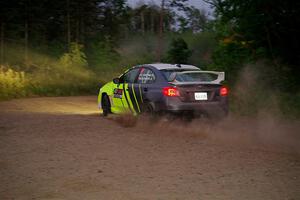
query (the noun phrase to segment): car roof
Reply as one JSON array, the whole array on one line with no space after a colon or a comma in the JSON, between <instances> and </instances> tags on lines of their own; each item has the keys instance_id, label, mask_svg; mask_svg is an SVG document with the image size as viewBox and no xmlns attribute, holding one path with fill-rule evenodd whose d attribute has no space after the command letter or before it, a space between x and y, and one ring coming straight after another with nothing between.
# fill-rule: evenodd
<instances>
[{"instance_id":1,"label":"car roof","mask_svg":"<svg viewBox=\"0 0 300 200\"><path fill-rule=\"evenodd\" d=\"M159 63L156 63L152 64L146 64L143 66L151 66L159 70L172 69L185 69L190 70L188 69L193 70L201 70L197 67L192 65L180 64L175 64Z\"/></svg>"}]
</instances>

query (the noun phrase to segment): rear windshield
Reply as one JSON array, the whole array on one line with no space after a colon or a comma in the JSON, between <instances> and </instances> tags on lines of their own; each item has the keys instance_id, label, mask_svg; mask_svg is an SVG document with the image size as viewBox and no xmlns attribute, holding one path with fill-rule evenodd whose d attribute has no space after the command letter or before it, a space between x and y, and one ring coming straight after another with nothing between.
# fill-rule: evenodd
<instances>
[{"instance_id":1,"label":"rear windshield","mask_svg":"<svg viewBox=\"0 0 300 200\"><path fill-rule=\"evenodd\" d=\"M181 82L210 82L216 80L218 77L218 75L210 73L203 73L199 70L189 70L179 69L176 69L172 70L161 70L161 71L165 77L168 82L174 81ZM179 73L181 72L186 72L184 73ZM199 71L199 73L196 72Z\"/></svg>"},{"instance_id":2,"label":"rear windshield","mask_svg":"<svg viewBox=\"0 0 300 200\"><path fill-rule=\"evenodd\" d=\"M210 82L216 80L218 77L218 75L209 73L178 73L176 76L175 81L180 82Z\"/></svg>"},{"instance_id":3,"label":"rear windshield","mask_svg":"<svg viewBox=\"0 0 300 200\"><path fill-rule=\"evenodd\" d=\"M168 82L173 81L174 79L174 78L178 72L193 71L200 71L198 70L194 70L188 69L190 70L184 69L166 69L168 70L164 69L166 70L160 70Z\"/></svg>"}]
</instances>

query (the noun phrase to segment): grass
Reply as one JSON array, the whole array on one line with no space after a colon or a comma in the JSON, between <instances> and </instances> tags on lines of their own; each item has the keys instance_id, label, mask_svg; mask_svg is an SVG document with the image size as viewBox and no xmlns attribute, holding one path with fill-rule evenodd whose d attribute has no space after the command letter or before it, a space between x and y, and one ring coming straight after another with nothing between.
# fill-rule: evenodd
<instances>
[{"instance_id":1,"label":"grass","mask_svg":"<svg viewBox=\"0 0 300 200\"><path fill-rule=\"evenodd\" d=\"M27 87L28 81L25 76L25 73L16 71L7 66L0 66L0 99L5 99L21 97L26 95L26 91L25 88Z\"/></svg>"}]
</instances>

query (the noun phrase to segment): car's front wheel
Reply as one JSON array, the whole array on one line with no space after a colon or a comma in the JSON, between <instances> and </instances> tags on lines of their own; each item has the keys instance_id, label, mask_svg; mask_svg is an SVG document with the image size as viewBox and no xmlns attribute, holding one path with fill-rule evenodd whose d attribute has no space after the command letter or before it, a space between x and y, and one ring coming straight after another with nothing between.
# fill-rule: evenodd
<instances>
[{"instance_id":1,"label":"car's front wheel","mask_svg":"<svg viewBox=\"0 0 300 200\"><path fill-rule=\"evenodd\" d=\"M102 98L102 102L101 104L103 112L103 114L101 115L106 116L110 113L111 113L111 108L109 98L105 93Z\"/></svg>"}]
</instances>

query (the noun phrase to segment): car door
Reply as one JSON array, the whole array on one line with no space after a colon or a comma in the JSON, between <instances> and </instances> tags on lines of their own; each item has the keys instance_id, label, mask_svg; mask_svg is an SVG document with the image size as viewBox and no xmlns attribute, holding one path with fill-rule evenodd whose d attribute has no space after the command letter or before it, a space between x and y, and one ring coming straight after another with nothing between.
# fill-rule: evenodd
<instances>
[{"instance_id":1,"label":"car door","mask_svg":"<svg viewBox=\"0 0 300 200\"><path fill-rule=\"evenodd\" d=\"M121 84L120 87L124 93L123 97L122 95L122 100L125 112L131 112L134 114L140 113L139 112L139 106L137 103L136 99L137 95L134 89L138 74L139 74L140 68L133 68L123 75L120 79Z\"/></svg>"},{"instance_id":2,"label":"car door","mask_svg":"<svg viewBox=\"0 0 300 200\"><path fill-rule=\"evenodd\" d=\"M134 82L135 81L139 71L139 69L135 68L134 68L127 71L119 78L119 82L118 84L114 84L112 102L112 109L114 113L124 113L132 111L132 103L129 94L128 90L128 86L129 84Z\"/></svg>"},{"instance_id":3,"label":"car door","mask_svg":"<svg viewBox=\"0 0 300 200\"><path fill-rule=\"evenodd\" d=\"M137 83L135 87L136 89L134 90L138 91L138 102L139 102L141 106L139 107L143 107L145 103L155 101L156 95L157 97L156 92L155 85L156 77L155 73L149 68L146 67L141 69L137 80Z\"/></svg>"}]
</instances>

